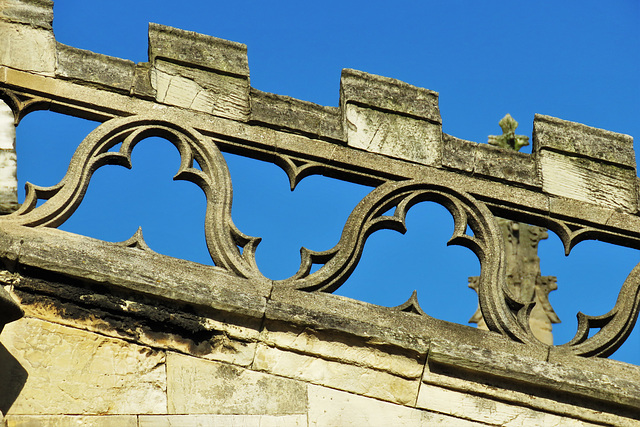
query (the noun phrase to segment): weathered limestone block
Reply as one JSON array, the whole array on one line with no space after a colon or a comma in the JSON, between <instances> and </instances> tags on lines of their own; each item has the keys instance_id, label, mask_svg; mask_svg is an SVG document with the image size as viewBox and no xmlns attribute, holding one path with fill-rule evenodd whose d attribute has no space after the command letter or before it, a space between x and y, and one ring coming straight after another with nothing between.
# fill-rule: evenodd
<instances>
[{"instance_id":1,"label":"weathered limestone block","mask_svg":"<svg viewBox=\"0 0 640 427\"><path fill-rule=\"evenodd\" d=\"M15 147L15 134L14 115L10 107L4 101L0 99L0 214L10 213L16 210L19 206L17 196L17 159Z\"/></svg>"},{"instance_id":2,"label":"weathered limestone block","mask_svg":"<svg viewBox=\"0 0 640 427\"><path fill-rule=\"evenodd\" d=\"M163 60L157 59L151 72L151 85L156 91L156 98L158 102L201 111L228 118L239 120L247 120L249 113L249 89L248 80L226 75L220 75L198 69L175 64Z\"/></svg>"},{"instance_id":3,"label":"weathered limestone block","mask_svg":"<svg viewBox=\"0 0 640 427\"><path fill-rule=\"evenodd\" d=\"M27 372L28 376L21 392L6 415L57 414L128 414L167 413L165 355L149 348L32 318L24 318L6 326L0 337L0 341Z\"/></svg>"},{"instance_id":4,"label":"weathered limestone block","mask_svg":"<svg viewBox=\"0 0 640 427\"><path fill-rule=\"evenodd\" d=\"M640 407L640 386L632 382L631 378L627 379L622 375L615 376L613 371L609 375L585 371L555 363L544 362L534 359L472 346L435 340L431 344L429 356L429 364L444 365L454 369L465 369L513 382L532 383L542 388L576 394L582 398L596 399L606 402L614 402L627 405L631 407ZM573 362L582 361L574 356L567 356L573 358Z\"/></svg>"},{"instance_id":5,"label":"weathered limestone block","mask_svg":"<svg viewBox=\"0 0 640 427\"><path fill-rule=\"evenodd\" d=\"M248 58L247 60L246 45L152 23L149 27L149 60L152 65L151 74L151 85L156 92L156 101L163 103L202 111L223 117L244 121L248 120L250 109Z\"/></svg>"},{"instance_id":6,"label":"weathered limestone block","mask_svg":"<svg viewBox=\"0 0 640 427\"><path fill-rule=\"evenodd\" d=\"M139 416L139 427L237 427L251 426L268 427L308 427L306 414L298 415L143 415Z\"/></svg>"},{"instance_id":7,"label":"weathered limestone block","mask_svg":"<svg viewBox=\"0 0 640 427\"><path fill-rule=\"evenodd\" d=\"M151 64L147 62L136 64L134 75L134 81L131 90L132 95L149 100L155 100L156 93L151 84Z\"/></svg>"},{"instance_id":8,"label":"weathered limestone block","mask_svg":"<svg viewBox=\"0 0 640 427\"><path fill-rule=\"evenodd\" d=\"M53 0L3 0L0 4L0 20L24 24L37 28L41 28L47 30L52 30L53 12Z\"/></svg>"},{"instance_id":9,"label":"weathered limestone block","mask_svg":"<svg viewBox=\"0 0 640 427\"><path fill-rule=\"evenodd\" d=\"M476 151L474 173L492 177L502 180L516 182L532 186L539 186L536 162L534 158L530 155L503 148L496 147L486 144L477 144Z\"/></svg>"},{"instance_id":10,"label":"weathered limestone block","mask_svg":"<svg viewBox=\"0 0 640 427\"><path fill-rule=\"evenodd\" d=\"M262 341L272 346L304 354L318 356L325 359L333 360L383 371L405 378L418 378L422 375L424 364L424 359L419 357L410 357L406 354L393 353L390 346L383 349L353 338L349 340L345 338L341 340L339 334L329 334L303 327L278 328L274 325L268 323L262 337Z\"/></svg>"},{"instance_id":11,"label":"weathered limestone block","mask_svg":"<svg viewBox=\"0 0 640 427\"><path fill-rule=\"evenodd\" d=\"M67 415L11 415L6 418L6 426L9 427L101 427L138 427L137 415L103 415L89 416Z\"/></svg>"},{"instance_id":12,"label":"weathered limestone block","mask_svg":"<svg viewBox=\"0 0 640 427\"><path fill-rule=\"evenodd\" d=\"M444 425L465 427L480 425L474 422L441 414L415 409L323 387L309 385L309 426L351 426L355 427L368 426L396 426L400 427L436 425Z\"/></svg>"},{"instance_id":13,"label":"weathered limestone block","mask_svg":"<svg viewBox=\"0 0 640 427\"><path fill-rule=\"evenodd\" d=\"M340 108L323 106L285 96L264 92L251 88L251 121L257 121L278 128L289 129L315 136L340 140L344 139Z\"/></svg>"},{"instance_id":14,"label":"weathered limestone block","mask_svg":"<svg viewBox=\"0 0 640 427\"><path fill-rule=\"evenodd\" d=\"M477 142L468 141L443 133L442 163L443 167L460 170L467 172L472 172L475 170L476 152L478 144Z\"/></svg>"},{"instance_id":15,"label":"weathered limestone block","mask_svg":"<svg viewBox=\"0 0 640 427\"><path fill-rule=\"evenodd\" d=\"M178 63L188 64L192 66L222 72L228 74L249 78L247 51L246 45L239 43L158 24L149 23L149 58L152 63L158 58L163 58Z\"/></svg>"},{"instance_id":16,"label":"weathered limestone block","mask_svg":"<svg viewBox=\"0 0 640 427\"><path fill-rule=\"evenodd\" d=\"M402 378L383 371L322 359L316 356L310 356L282 350L259 343L257 350L253 368L260 371L347 391L405 405L412 405L415 401L420 381Z\"/></svg>"},{"instance_id":17,"label":"weathered limestone block","mask_svg":"<svg viewBox=\"0 0 640 427\"><path fill-rule=\"evenodd\" d=\"M56 56L56 44L53 32L28 25L4 22L0 21L0 41L0 64L10 67L31 72L48 75L53 75L55 70Z\"/></svg>"},{"instance_id":18,"label":"weathered limestone block","mask_svg":"<svg viewBox=\"0 0 640 427\"><path fill-rule=\"evenodd\" d=\"M167 380L168 410L170 414L228 414L273 415L305 414L307 409L307 387L304 383L249 370L236 366L204 360L169 352L167 359Z\"/></svg>"},{"instance_id":19,"label":"weathered limestone block","mask_svg":"<svg viewBox=\"0 0 640 427\"><path fill-rule=\"evenodd\" d=\"M133 81L135 65L132 61L126 60L72 47L57 42L57 60L56 75L58 76L76 81L82 84L95 84L113 89L129 94Z\"/></svg>"},{"instance_id":20,"label":"weathered limestone block","mask_svg":"<svg viewBox=\"0 0 640 427\"><path fill-rule=\"evenodd\" d=\"M570 198L632 213L637 211L637 187L636 166L632 137L547 116L536 115L534 120L533 149L537 156L543 191L551 194Z\"/></svg>"},{"instance_id":21,"label":"weathered limestone block","mask_svg":"<svg viewBox=\"0 0 640 427\"><path fill-rule=\"evenodd\" d=\"M414 86L396 79L375 75L352 69L343 69L341 77L341 106L345 103L355 103L361 105L427 120L433 123L441 124L441 118L438 105L438 93L427 89Z\"/></svg>"},{"instance_id":22,"label":"weathered limestone block","mask_svg":"<svg viewBox=\"0 0 640 427\"><path fill-rule=\"evenodd\" d=\"M438 165L440 161L439 139L440 135L440 127L421 120L350 104L346 105L346 117L347 139L349 146L394 157L408 160L428 165Z\"/></svg>"},{"instance_id":23,"label":"weathered limestone block","mask_svg":"<svg viewBox=\"0 0 640 427\"><path fill-rule=\"evenodd\" d=\"M576 404L576 399L559 399L560 396L565 397L564 393L552 393L548 392L541 395L532 394L532 389L529 384L523 383L520 390L504 387L504 383L492 381L486 377L479 377L474 373L469 373L467 378L457 378L455 374L466 371L457 369L448 372L440 373L433 372L427 369L423 377L423 381L428 384L471 395L482 396L516 406L523 406L543 412L553 413L598 424L613 425L630 425L629 419L634 417L626 417L617 415L597 407L587 407L583 404ZM479 378L484 378L480 382Z\"/></svg>"},{"instance_id":24,"label":"weathered limestone block","mask_svg":"<svg viewBox=\"0 0 640 427\"><path fill-rule=\"evenodd\" d=\"M426 89L415 87L397 80L373 75L354 70L343 70L341 81L341 107L343 112L348 146L429 165L440 165L442 146L442 132L437 93Z\"/></svg>"},{"instance_id":25,"label":"weathered limestone block","mask_svg":"<svg viewBox=\"0 0 640 427\"><path fill-rule=\"evenodd\" d=\"M501 180L515 182L531 186L540 186L536 161L531 155L493 146L460 139L443 133L442 163L444 167L475 174L483 175Z\"/></svg>"},{"instance_id":26,"label":"weathered limestone block","mask_svg":"<svg viewBox=\"0 0 640 427\"><path fill-rule=\"evenodd\" d=\"M509 426L528 426L532 425L543 426L594 426L599 425L567 417L538 411L522 406L504 403L498 400L490 399L477 395L460 392L426 384L422 384L418 398L417 407L475 421L492 425Z\"/></svg>"}]
</instances>

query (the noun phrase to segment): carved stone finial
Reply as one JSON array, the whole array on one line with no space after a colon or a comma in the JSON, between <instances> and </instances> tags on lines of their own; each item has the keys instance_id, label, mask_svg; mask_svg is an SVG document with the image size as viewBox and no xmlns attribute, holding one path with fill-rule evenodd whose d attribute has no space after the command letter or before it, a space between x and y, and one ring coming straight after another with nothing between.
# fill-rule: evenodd
<instances>
[{"instance_id":1,"label":"carved stone finial","mask_svg":"<svg viewBox=\"0 0 640 427\"><path fill-rule=\"evenodd\" d=\"M516 135L515 131L518 126L518 122L509 115L511 114L507 114L498 122L504 134L497 136L491 134L488 138L488 144L504 148L518 151L523 147L529 145L529 137L522 135Z\"/></svg>"}]
</instances>

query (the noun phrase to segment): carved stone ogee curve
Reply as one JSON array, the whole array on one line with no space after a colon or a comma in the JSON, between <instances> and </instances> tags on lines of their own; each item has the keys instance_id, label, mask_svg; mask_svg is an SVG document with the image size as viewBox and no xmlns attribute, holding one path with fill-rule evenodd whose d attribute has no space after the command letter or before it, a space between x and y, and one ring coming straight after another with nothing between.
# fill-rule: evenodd
<instances>
[{"instance_id":1,"label":"carved stone ogee curve","mask_svg":"<svg viewBox=\"0 0 640 427\"><path fill-rule=\"evenodd\" d=\"M255 262L255 249L261 239L244 235L235 226L231 218L232 186L226 163L215 143L187 125L167 121L157 114L111 119L92 131L79 146L71 161L67 174L59 184L46 188L28 184L25 202L19 210L10 215L1 217L0 221L17 225L57 227L70 217L80 204L94 172L103 165L118 165L130 168L132 149L143 139L154 136L166 139L175 145L181 156L181 164L174 178L193 182L203 190L207 199L207 211L205 219L205 235L210 254L216 266L240 277L259 281L268 280L259 271ZM405 232L405 214L415 204L424 201L434 201L446 207L454 218L454 233L448 244L464 245L475 253L482 265L478 290L480 309L490 330L530 345L543 346L531 332L528 318L535 303L519 301L505 284L504 242L491 211L472 196L452 188L418 180L388 181L377 187L358 204L348 219L338 244L328 251L316 252L301 248L302 261L298 273L291 278L276 282L275 286L286 286L301 290L332 292L345 282L359 261L366 239L371 233L384 228ZM615 306L607 315L593 317L580 314L579 328L574 339L561 347L577 355L607 356L617 349L628 335L638 315L640 303L640 267L636 267L625 283ZM590 328L601 328L593 337L587 338ZM310 274L312 264L324 264L321 268ZM472 237L465 233L468 225L474 233ZM383 214L395 207L393 217ZM120 144L119 151L108 151ZM47 200L37 207L37 200ZM194 167L194 160L201 168Z\"/></svg>"}]
</instances>

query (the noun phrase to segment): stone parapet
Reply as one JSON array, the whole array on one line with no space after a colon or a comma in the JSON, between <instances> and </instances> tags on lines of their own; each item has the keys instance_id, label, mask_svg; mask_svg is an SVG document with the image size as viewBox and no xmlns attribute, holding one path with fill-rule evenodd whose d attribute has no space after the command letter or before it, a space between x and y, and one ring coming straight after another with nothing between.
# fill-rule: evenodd
<instances>
[{"instance_id":1,"label":"stone parapet","mask_svg":"<svg viewBox=\"0 0 640 427\"><path fill-rule=\"evenodd\" d=\"M5 42L0 49L0 64L32 74L54 75L88 88L85 94L75 89L77 97L56 89L58 95L49 108L66 112L73 111L73 105L93 96L97 100L119 92L129 99L126 103L109 101L104 108L111 108L115 105L136 105L136 101L153 102L242 122L248 122L335 143L374 154L524 187L555 197L559 196L634 214L638 206L636 167L631 137L537 114L534 123L533 154L524 154L461 139L442 133L437 93L396 80L353 70L344 70L341 81L339 108L322 106L250 88L246 46L236 43L156 24L149 26L149 63L134 64L130 61L82 50L56 43L51 30L34 22L47 22L46 2L10 2L14 7L5 10ZM96 112L77 110L74 114L97 120ZM141 105L126 112L131 115L148 108ZM22 85L12 77L10 81L25 89L31 87ZM20 18L19 10L32 11Z\"/></svg>"},{"instance_id":2,"label":"stone parapet","mask_svg":"<svg viewBox=\"0 0 640 427\"><path fill-rule=\"evenodd\" d=\"M57 416L68 413L86 416L129 414L128 405L144 394L147 407L136 406L135 414L156 414L147 421L178 422L180 414L217 417L261 417L273 421L322 423L328 415L321 408L340 398L345 418L352 407L354 420L367 419L367 410L380 411L416 426L430 419L493 424L518 413L532 423L605 423L632 425L624 420L640 415L640 368L606 359L585 359L560 352L540 351L493 333L437 320L425 315L372 305L331 294L302 292L271 285L258 292L251 281L216 280L212 270L202 271L210 282L198 284L197 274L204 266L151 253L132 245L119 246L55 230L2 227L3 261L18 273L4 272L0 280L25 310L26 318L7 325L0 338L16 365L24 367L27 380L4 393L16 400L5 406L9 424L34 416ZM51 387L66 391L43 406L34 402ZM81 387L101 397L89 400L74 396ZM473 412L478 405L493 405L495 413ZM129 258L136 264L135 275L124 275ZM62 366L57 351L73 356ZM64 256L52 256L58 247L66 247ZM159 273L160 265L170 266L171 274ZM155 271L153 285L145 279ZM76 374L67 370L86 365ZM112 269L122 264L122 272Z\"/></svg>"},{"instance_id":3,"label":"stone parapet","mask_svg":"<svg viewBox=\"0 0 640 427\"><path fill-rule=\"evenodd\" d=\"M504 249L494 216L545 226L559 235L567 252L582 239L598 239L640 249L640 222L635 158L630 137L550 117L535 116L532 155L444 135L436 92L352 69L342 71L339 107L327 107L251 88L246 45L156 24L149 25L149 60L139 64L57 43L51 29L52 2L43 0L7 0L0 5L0 97L4 103L7 142L20 119L33 110L44 109L102 122L81 144L63 181L52 188L29 185L24 205L0 217L0 414L7 425L217 425L240 424L275 425L427 425L434 422L455 425L636 425L640 415L640 367L604 359L627 337L640 309L639 269L623 284L617 304L606 317L581 316L578 338L563 346L551 347L533 338L525 326L531 309L504 292ZM93 172L104 164L130 165L130 153L138 139L153 136L169 139L180 150L180 177L198 185L207 196L206 239L215 267L159 255L148 248L139 232L126 242L110 243L55 230L77 209ZM383 227L403 232L406 210L427 199L445 205L455 218L454 242L472 248L481 262L479 289L481 308L491 332L439 320L426 315L412 298L398 308L381 307L327 293L343 284L356 266L368 235ZM300 269L293 278L274 282L260 274L253 257L259 239L243 235L231 221L232 185L222 150L276 163L287 172L292 189L306 176L319 174L375 187L353 210L337 246L323 253L303 249ZM15 157L2 164L15 166Z\"/></svg>"}]
</instances>

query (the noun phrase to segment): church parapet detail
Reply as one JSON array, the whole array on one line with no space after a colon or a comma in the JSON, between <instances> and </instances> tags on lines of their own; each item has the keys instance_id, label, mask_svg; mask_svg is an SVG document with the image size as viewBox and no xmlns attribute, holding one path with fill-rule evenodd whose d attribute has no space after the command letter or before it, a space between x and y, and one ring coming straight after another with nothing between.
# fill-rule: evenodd
<instances>
[{"instance_id":1,"label":"church parapet detail","mask_svg":"<svg viewBox=\"0 0 640 427\"><path fill-rule=\"evenodd\" d=\"M548 296L550 292L557 289L556 276L541 276L540 267L540 260L538 256L538 245L540 241L548 238L547 229L541 227L502 218L496 218L499 227L502 232L505 244L506 284L510 293L523 301L535 302L530 314L529 325L532 333L540 342L553 346L552 324L561 322L548 300ZM497 136L491 135L488 139L488 144L509 150L518 151L529 144L527 136L514 134L519 124L508 114L498 122L504 134ZM488 329L479 307L468 322L477 324L479 329ZM478 292L479 277L469 277L469 287Z\"/></svg>"},{"instance_id":2,"label":"church parapet detail","mask_svg":"<svg viewBox=\"0 0 640 427\"><path fill-rule=\"evenodd\" d=\"M524 146L528 137L515 135L515 121L508 116L500 122L505 134L491 139L494 145L465 141L443 133L437 92L356 70L343 70L340 85L340 107L326 107L278 95L261 92L250 87L246 45L156 24L149 25L149 61L139 64L62 45L55 41L46 2L35 2L29 14L15 12L29 2L13 2L1 12L3 38L13 48L0 51L0 95L12 111L16 125L30 111L45 109L103 122L80 143L64 179L50 188L28 183L26 200L16 212L0 217L0 230L58 226L71 216L81 202L94 171L107 164L129 166L131 151L140 140L154 135L167 139L180 150L181 162L176 178L196 183L208 197L204 231L216 272L230 281L256 283L262 288L331 292L342 286L356 267L368 235L383 228L405 231L405 214L416 203L433 200L449 209L456 226L450 242L470 248L479 258L482 271L477 283L480 311L489 330L543 352L548 350L549 340L532 332L530 321L541 307L551 322L556 320L544 297L554 286L551 280L541 277L521 282L519 292L504 234L525 236L521 223L553 230L563 242L566 253L583 240L596 239L640 249L637 176L632 137L542 115L534 117L533 155L503 148ZM300 268L292 278L272 282L257 269L254 256L260 238L243 234L231 220L232 185L223 152L231 151L279 165L287 172L292 190L306 176L321 174L375 187L350 214L336 247L319 253L302 247ZM640 300L640 271L638 266L630 274L612 311L599 317L580 314L575 339L553 350L581 356L608 356L622 344L636 322ZM541 238L542 228L530 228L526 234ZM504 226L498 226L495 217L504 218ZM109 150L121 143L119 152Z\"/></svg>"}]
</instances>

